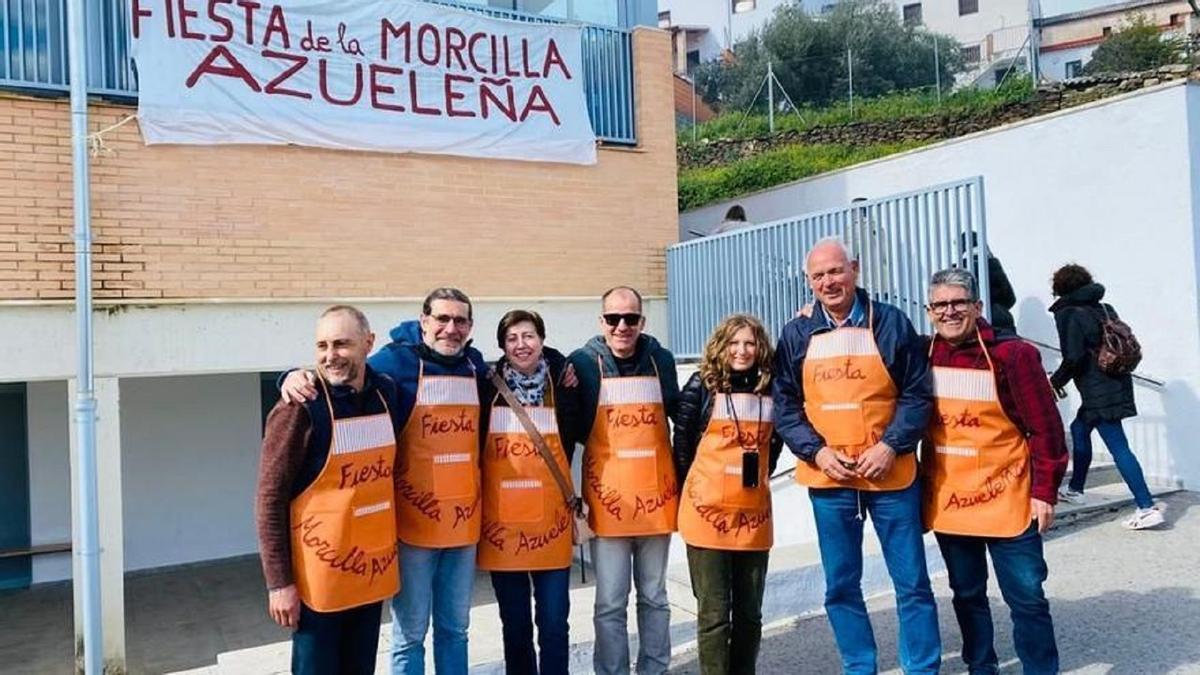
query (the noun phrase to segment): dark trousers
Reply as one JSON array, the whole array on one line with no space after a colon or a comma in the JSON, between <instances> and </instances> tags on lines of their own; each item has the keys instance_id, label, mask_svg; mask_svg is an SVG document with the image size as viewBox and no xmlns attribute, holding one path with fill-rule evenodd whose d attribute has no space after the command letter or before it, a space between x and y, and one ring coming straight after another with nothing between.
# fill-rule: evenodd
<instances>
[{"instance_id":1,"label":"dark trousers","mask_svg":"<svg viewBox=\"0 0 1200 675\"><path fill-rule=\"evenodd\" d=\"M700 670L703 675L752 674L756 672L756 663L762 632L762 607L768 559L768 551L730 551L701 548L687 545L687 555L693 592L698 602L697 624Z\"/></svg>"},{"instance_id":2,"label":"dark trousers","mask_svg":"<svg viewBox=\"0 0 1200 675\"><path fill-rule=\"evenodd\" d=\"M1047 577L1047 568L1043 555L1042 539L1035 523L1022 534L1012 538L997 538L936 534L947 569L953 596L953 605L963 640L962 657L971 674L993 674L998 672L998 658L993 645L994 630L987 594L988 570L986 554L990 552L1001 594L1011 613L1015 650L1027 675L1046 675L1059 673L1059 662L1052 619L1042 585Z\"/></svg>"},{"instance_id":3,"label":"dark trousers","mask_svg":"<svg viewBox=\"0 0 1200 675\"><path fill-rule=\"evenodd\" d=\"M1079 493L1084 491L1087 475L1092 459L1091 433L1093 429L1097 431L1107 447L1121 476L1131 491L1139 508L1150 508L1154 503L1140 464L1131 449L1121 421L1101 421L1085 422L1080 415L1069 425L1073 443L1073 474L1068 486Z\"/></svg>"},{"instance_id":4,"label":"dark trousers","mask_svg":"<svg viewBox=\"0 0 1200 675\"><path fill-rule=\"evenodd\" d=\"M491 572L491 578L500 611L506 671L510 675L564 675L568 674L569 652L568 624L570 567L558 570L523 572ZM537 640L540 662L534 648L534 623L538 631ZM531 592L535 608L531 610Z\"/></svg>"},{"instance_id":5,"label":"dark trousers","mask_svg":"<svg viewBox=\"0 0 1200 675\"><path fill-rule=\"evenodd\" d=\"M371 675L375 672L382 607L382 603L378 602L363 606L336 612L316 612L302 603L299 625L292 638L292 673L296 675Z\"/></svg>"}]
</instances>

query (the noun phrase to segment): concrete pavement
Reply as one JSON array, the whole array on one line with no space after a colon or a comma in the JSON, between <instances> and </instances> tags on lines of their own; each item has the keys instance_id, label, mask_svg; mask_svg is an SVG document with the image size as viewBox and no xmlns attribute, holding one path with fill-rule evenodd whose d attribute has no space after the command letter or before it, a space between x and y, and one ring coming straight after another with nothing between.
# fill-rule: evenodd
<instances>
[{"instance_id":1,"label":"concrete pavement","mask_svg":"<svg viewBox=\"0 0 1200 675\"><path fill-rule=\"evenodd\" d=\"M1156 530L1132 532L1119 526L1129 507L1100 511L1057 527L1049 536L1045 548L1050 572L1046 588L1055 624L1063 672L1092 675L1179 675L1200 673L1200 503L1200 493L1178 492L1164 498L1169 505L1166 525ZM839 663L830 628L823 614L779 624L765 633L758 671L762 673L839 673ZM898 673L894 600L887 595L868 602L879 647L881 672ZM961 645L945 574L933 578L938 601L944 652L943 673L961 673L966 671L958 654ZM1021 673L1012 645L1009 615L993 583L992 605L996 628L996 647L1005 673ZM698 673L694 652L677 657L671 672L680 675Z\"/></svg>"}]
</instances>

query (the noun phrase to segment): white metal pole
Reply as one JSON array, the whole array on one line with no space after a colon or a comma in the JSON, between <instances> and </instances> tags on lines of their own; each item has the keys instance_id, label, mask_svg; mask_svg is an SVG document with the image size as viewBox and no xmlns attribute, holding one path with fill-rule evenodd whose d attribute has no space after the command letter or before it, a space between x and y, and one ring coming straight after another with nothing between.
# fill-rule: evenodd
<instances>
[{"instance_id":1,"label":"white metal pole","mask_svg":"<svg viewBox=\"0 0 1200 675\"><path fill-rule=\"evenodd\" d=\"M852 49L848 47L847 50L848 86L849 90L849 104L851 117L853 117L854 111L853 69L852 62Z\"/></svg>"},{"instance_id":2,"label":"white metal pole","mask_svg":"<svg viewBox=\"0 0 1200 675\"><path fill-rule=\"evenodd\" d=\"M773 90L774 86L773 64L771 60L768 60L767 78L768 96L768 111L769 129L772 134L775 132L775 103Z\"/></svg>"},{"instance_id":3,"label":"white metal pole","mask_svg":"<svg viewBox=\"0 0 1200 675\"><path fill-rule=\"evenodd\" d=\"M699 123L697 115L697 97L696 84L694 76L691 83L692 103L692 141L696 143L698 130L697 129Z\"/></svg>"},{"instance_id":4,"label":"white metal pole","mask_svg":"<svg viewBox=\"0 0 1200 675\"><path fill-rule=\"evenodd\" d=\"M73 581L81 585L83 666L86 675L103 675L103 629L101 620L96 447L96 402L94 392L90 199L87 130L86 18L84 0L68 0L67 8L72 143L77 345L77 393L74 413L77 435L78 482L75 518L79 524L78 556L81 578Z\"/></svg>"},{"instance_id":5,"label":"white metal pole","mask_svg":"<svg viewBox=\"0 0 1200 675\"><path fill-rule=\"evenodd\" d=\"M940 74L939 47L939 41L935 35L933 42L934 48L935 79L937 94L937 100L940 107L941 101Z\"/></svg>"}]
</instances>

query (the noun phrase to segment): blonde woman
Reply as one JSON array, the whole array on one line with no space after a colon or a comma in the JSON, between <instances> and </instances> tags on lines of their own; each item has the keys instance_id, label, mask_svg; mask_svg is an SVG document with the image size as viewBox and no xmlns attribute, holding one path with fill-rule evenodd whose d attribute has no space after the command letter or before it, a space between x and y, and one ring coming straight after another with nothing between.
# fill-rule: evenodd
<instances>
[{"instance_id":1,"label":"blonde woman","mask_svg":"<svg viewBox=\"0 0 1200 675\"><path fill-rule=\"evenodd\" d=\"M685 539L693 591L698 603L699 662L702 674L754 673L762 626L761 611L768 557L773 538L769 477L781 452L782 441L773 431L771 389L772 350L767 333L758 319L739 313L723 320L708 340L699 369L683 388L673 445L677 474L683 481L678 522L680 534Z\"/></svg>"}]
</instances>

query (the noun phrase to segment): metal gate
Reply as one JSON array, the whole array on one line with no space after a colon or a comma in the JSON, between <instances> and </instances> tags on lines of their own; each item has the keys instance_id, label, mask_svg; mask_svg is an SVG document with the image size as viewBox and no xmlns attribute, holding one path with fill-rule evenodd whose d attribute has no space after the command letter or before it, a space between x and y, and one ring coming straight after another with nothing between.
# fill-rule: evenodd
<instances>
[{"instance_id":1,"label":"metal gate","mask_svg":"<svg viewBox=\"0 0 1200 675\"><path fill-rule=\"evenodd\" d=\"M952 266L966 267L979 277L981 299L988 314L990 291L986 271L987 254L983 178L973 178L873 200L857 201L845 207L785 219L674 245L667 250L668 297L671 347L680 358L698 358L711 331L723 317L736 312L752 313L762 319L773 336L813 297L804 275L805 254L819 239L837 236L847 243L860 262L860 283L874 299L899 306L919 330L929 330L924 308L927 282L932 272Z\"/></svg>"}]
</instances>

